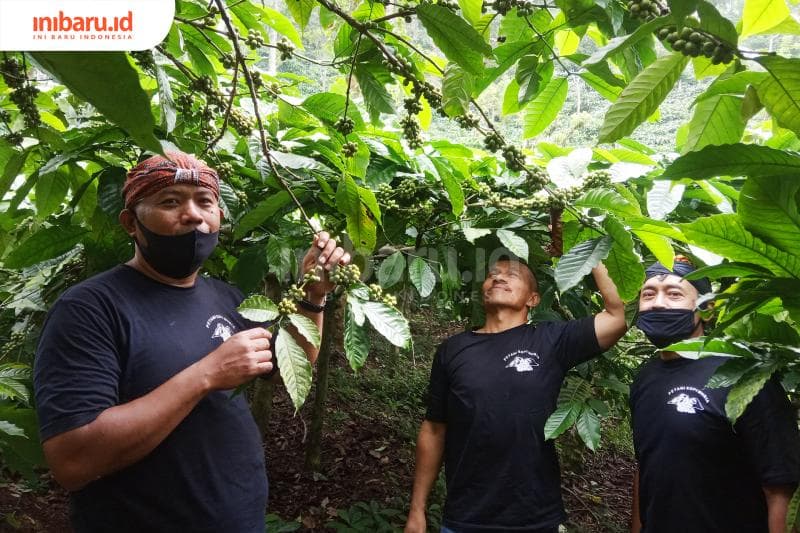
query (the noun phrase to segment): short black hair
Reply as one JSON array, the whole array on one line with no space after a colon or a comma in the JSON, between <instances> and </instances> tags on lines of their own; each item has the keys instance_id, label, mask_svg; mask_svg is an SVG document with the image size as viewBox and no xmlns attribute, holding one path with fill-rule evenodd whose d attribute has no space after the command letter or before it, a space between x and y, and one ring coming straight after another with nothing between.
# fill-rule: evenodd
<instances>
[{"instance_id":1,"label":"short black hair","mask_svg":"<svg viewBox=\"0 0 800 533\"><path fill-rule=\"evenodd\" d=\"M514 262L523 266L528 278L529 285L533 292L538 292L538 281L532 269L526 261L511 253L504 253L493 261L492 265L502 261L509 262Z\"/></svg>"}]
</instances>

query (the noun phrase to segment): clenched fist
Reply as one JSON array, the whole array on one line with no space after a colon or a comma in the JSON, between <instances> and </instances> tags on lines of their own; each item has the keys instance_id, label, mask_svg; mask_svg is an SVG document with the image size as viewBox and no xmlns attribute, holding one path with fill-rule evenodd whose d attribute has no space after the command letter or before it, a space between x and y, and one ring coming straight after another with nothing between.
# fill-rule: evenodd
<instances>
[{"instance_id":1,"label":"clenched fist","mask_svg":"<svg viewBox=\"0 0 800 533\"><path fill-rule=\"evenodd\" d=\"M257 327L239 332L233 335L215 350L209 354L199 362L203 369L203 373L208 382L209 388L213 390L222 390L234 388L256 376L271 371L273 367L271 347L271 340L272 334L264 328Z\"/></svg>"}]
</instances>

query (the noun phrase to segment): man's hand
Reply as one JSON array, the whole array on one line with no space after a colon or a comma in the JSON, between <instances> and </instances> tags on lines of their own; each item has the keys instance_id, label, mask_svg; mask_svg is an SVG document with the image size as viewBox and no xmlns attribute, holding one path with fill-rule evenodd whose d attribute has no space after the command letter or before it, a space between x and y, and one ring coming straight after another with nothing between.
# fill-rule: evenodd
<instances>
[{"instance_id":1,"label":"man's hand","mask_svg":"<svg viewBox=\"0 0 800 533\"><path fill-rule=\"evenodd\" d=\"M302 261L301 267L303 274L316 271L321 274L322 279L318 282L307 284L306 289L310 300L314 303L319 303L335 286L329 279L328 275L336 265L348 265L351 259L351 255L336 243L327 232L323 231L315 235L311 247L305 255Z\"/></svg>"},{"instance_id":2,"label":"man's hand","mask_svg":"<svg viewBox=\"0 0 800 533\"><path fill-rule=\"evenodd\" d=\"M222 390L234 388L254 377L272 370L271 333L265 329L259 327L236 333L229 338L225 342L199 362L208 385L211 390Z\"/></svg>"},{"instance_id":3,"label":"man's hand","mask_svg":"<svg viewBox=\"0 0 800 533\"><path fill-rule=\"evenodd\" d=\"M406 524L405 523L404 533L426 533L426 517L424 511L411 510L409 513Z\"/></svg>"}]
</instances>

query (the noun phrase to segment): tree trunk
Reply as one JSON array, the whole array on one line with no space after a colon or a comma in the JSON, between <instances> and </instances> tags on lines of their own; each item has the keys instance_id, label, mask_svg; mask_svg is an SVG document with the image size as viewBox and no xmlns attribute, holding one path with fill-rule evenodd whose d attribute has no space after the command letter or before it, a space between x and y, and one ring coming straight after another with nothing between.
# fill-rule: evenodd
<instances>
[{"instance_id":1,"label":"tree trunk","mask_svg":"<svg viewBox=\"0 0 800 533\"><path fill-rule=\"evenodd\" d=\"M277 379L277 374L271 378L267 379L257 378L254 382L252 388L251 409L263 440L266 439L269 421L271 416L273 399L275 389L275 385Z\"/></svg>"},{"instance_id":2,"label":"tree trunk","mask_svg":"<svg viewBox=\"0 0 800 533\"><path fill-rule=\"evenodd\" d=\"M326 306L324 317L323 331L320 351L316 363L316 377L315 392L312 416L309 432L309 439L306 447L305 460L305 470L317 472L321 470L321 453L322 433L325 414L325 407L328 389L329 363L334 344L334 333L336 325L336 307L340 304L340 300L336 300L334 305Z\"/></svg>"},{"instance_id":3,"label":"tree trunk","mask_svg":"<svg viewBox=\"0 0 800 533\"><path fill-rule=\"evenodd\" d=\"M250 408L262 436L262 439L266 437L269 422L272 410L272 405L276 382L280 379L277 374L268 379L257 378L253 380L249 386L249 390L250 394L249 398ZM265 295L276 302L280 297L280 284L274 274L270 274L264 279L263 291Z\"/></svg>"}]
</instances>

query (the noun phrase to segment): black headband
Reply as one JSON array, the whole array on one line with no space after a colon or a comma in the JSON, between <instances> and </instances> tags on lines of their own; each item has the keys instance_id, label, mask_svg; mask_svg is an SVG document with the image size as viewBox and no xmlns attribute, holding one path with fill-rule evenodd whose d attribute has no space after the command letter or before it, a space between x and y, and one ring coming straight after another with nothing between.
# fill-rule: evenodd
<instances>
[{"instance_id":1,"label":"black headband","mask_svg":"<svg viewBox=\"0 0 800 533\"><path fill-rule=\"evenodd\" d=\"M679 261L675 261L673 265L673 270L669 270L658 261L646 269L646 279L656 276L663 275L676 275L682 278L692 272L696 270L693 266L687 263ZM686 280L696 288L700 295L711 292L711 284L707 277L694 280Z\"/></svg>"}]
</instances>

